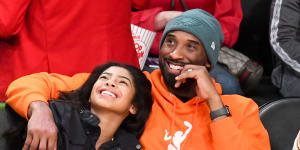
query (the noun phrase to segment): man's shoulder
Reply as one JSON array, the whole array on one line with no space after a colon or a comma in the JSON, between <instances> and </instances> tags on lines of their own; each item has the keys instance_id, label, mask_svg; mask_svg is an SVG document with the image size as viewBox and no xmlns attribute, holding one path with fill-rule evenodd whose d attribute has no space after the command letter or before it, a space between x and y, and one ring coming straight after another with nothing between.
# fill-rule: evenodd
<instances>
[{"instance_id":1,"label":"man's shoulder","mask_svg":"<svg viewBox=\"0 0 300 150\"><path fill-rule=\"evenodd\" d=\"M245 109L248 107L255 107L253 108L258 109L258 107L256 103L250 98L249 98L239 95L233 94L235 95L221 95L221 98L224 104L224 105L228 105L228 106L236 108Z\"/></svg>"}]
</instances>

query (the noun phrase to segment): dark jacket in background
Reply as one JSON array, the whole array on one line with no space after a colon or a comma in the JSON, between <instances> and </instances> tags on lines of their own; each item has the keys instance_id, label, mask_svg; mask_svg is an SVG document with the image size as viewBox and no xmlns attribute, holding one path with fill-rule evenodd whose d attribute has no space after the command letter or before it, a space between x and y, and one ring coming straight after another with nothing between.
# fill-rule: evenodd
<instances>
[{"instance_id":1,"label":"dark jacket in background","mask_svg":"<svg viewBox=\"0 0 300 150\"><path fill-rule=\"evenodd\" d=\"M270 42L273 50L276 55L279 59L278 64L272 73L272 80L273 84L279 88L281 94L285 97L300 97L300 0L273 0L271 8L270 31Z\"/></svg>"}]
</instances>

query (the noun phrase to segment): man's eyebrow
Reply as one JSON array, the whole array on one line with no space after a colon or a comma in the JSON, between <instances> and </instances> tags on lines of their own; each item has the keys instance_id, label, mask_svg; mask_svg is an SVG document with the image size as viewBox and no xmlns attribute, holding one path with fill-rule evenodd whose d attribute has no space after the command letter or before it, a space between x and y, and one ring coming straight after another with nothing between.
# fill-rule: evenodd
<instances>
[{"instance_id":1,"label":"man's eyebrow","mask_svg":"<svg viewBox=\"0 0 300 150\"><path fill-rule=\"evenodd\" d=\"M172 33L168 33L166 37L170 37L168 36L172 37L174 37L176 36Z\"/></svg>"},{"instance_id":2,"label":"man's eyebrow","mask_svg":"<svg viewBox=\"0 0 300 150\"><path fill-rule=\"evenodd\" d=\"M192 40L187 40L190 42L197 45L201 45L202 44L198 41Z\"/></svg>"}]
</instances>

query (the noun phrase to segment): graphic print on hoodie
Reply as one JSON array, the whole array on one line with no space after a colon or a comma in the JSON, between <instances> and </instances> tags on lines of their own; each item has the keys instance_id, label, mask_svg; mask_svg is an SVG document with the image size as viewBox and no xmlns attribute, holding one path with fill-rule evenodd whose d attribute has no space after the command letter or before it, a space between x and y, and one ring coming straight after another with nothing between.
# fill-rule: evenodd
<instances>
[{"instance_id":1,"label":"graphic print on hoodie","mask_svg":"<svg viewBox=\"0 0 300 150\"><path fill-rule=\"evenodd\" d=\"M169 141L169 140L171 141L168 146L168 150L180 150L180 146L183 141L184 141L191 130L192 128L192 124L190 122L186 121L184 121L184 123L188 128L183 134L183 131L176 131L174 135L172 136L167 135L169 134L169 133L167 129L165 131L165 135L164 139L165 141Z\"/></svg>"}]
</instances>

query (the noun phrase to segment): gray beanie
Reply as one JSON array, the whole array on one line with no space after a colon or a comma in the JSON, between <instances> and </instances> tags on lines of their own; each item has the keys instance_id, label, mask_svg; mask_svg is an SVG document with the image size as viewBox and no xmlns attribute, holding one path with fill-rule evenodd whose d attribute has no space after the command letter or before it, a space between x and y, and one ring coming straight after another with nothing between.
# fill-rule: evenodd
<instances>
[{"instance_id":1,"label":"gray beanie","mask_svg":"<svg viewBox=\"0 0 300 150\"><path fill-rule=\"evenodd\" d=\"M212 67L217 63L219 52L221 45L223 42L224 38L223 33L221 27L219 23L212 15L205 11L200 9L193 9L182 13L181 15L176 17L168 22L163 33L160 43L160 49L164 41L166 36L169 32L174 31L178 31L178 30L186 32L191 34L198 38L200 40L204 47L208 58Z\"/></svg>"}]
</instances>

